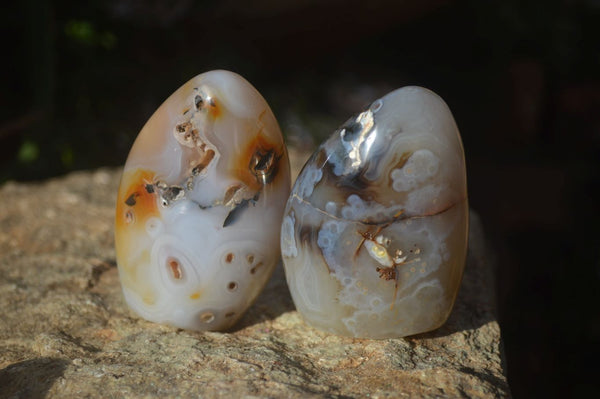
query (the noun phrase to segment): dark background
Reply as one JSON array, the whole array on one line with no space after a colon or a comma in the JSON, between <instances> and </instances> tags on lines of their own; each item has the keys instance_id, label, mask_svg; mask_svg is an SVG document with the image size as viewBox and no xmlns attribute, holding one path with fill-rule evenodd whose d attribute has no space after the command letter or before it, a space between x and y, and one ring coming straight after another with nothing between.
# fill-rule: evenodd
<instances>
[{"instance_id":1,"label":"dark background","mask_svg":"<svg viewBox=\"0 0 600 399\"><path fill-rule=\"evenodd\" d=\"M0 180L38 180L76 170L123 164L136 134L155 109L178 87L196 74L218 68L234 70L252 82L270 103L290 144L307 148L320 142L349 116L392 89L410 84L426 86L441 95L452 109L463 137L467 159L471 205L481 216L497 257L499 312L511 388L515 397L587 397L597 395L600 347L600 212L600 0L415 1L261 0L253 2L172 0L46 1L25 0L4 5L0 14L3 46L0 88Z\"/></svg>"}]
</instances>

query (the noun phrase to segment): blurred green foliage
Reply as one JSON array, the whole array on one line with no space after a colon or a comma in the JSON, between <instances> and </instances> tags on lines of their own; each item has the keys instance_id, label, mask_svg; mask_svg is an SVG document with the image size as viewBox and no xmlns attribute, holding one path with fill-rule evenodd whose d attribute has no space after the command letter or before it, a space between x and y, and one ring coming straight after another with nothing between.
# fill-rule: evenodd
<instances>
[{"instance_id":1,"label":"blurred green foliage","mask_svg":"<svg viewBox=\"0 0 600 399\"><path fill-rule=\"evenodd\" d=\"M89 21L75 20L70 20L65 24L64 31L68 39L89 46L98 45L110 51L117 43L117 38L115 34L109 31L101 32L96 31L93 24Z\"/></svg>"},{"instance_id":2,"label":"blurred green foliage","mask_svg":"<svg viewBox=\"0 0 600 399\"><path fill-rule=\"evenodd\" d=\"M25 164L34 162L39 158L40 152L37 144L33 141L29 140L25 140L21 145L17 157L20 162Z\"/></svg>"}]
</instances>

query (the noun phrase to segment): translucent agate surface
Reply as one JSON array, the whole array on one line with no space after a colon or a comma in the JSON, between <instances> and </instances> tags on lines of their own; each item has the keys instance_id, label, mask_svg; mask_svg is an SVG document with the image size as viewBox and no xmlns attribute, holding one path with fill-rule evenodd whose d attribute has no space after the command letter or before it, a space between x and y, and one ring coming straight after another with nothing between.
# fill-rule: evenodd
<instances>
[{"instance_id":1,"label":"translucent agate surface","mask_svg":"<svg viewBox=\"0 0 600 399\"><path fill-rule=\"evenodd\" d=\"M116 213L116 249L119 272L125 298L130 307L141 316L149 320L188 329L205 330L220 330L228 328L239 318L260 292L279 259L279 233L284 206L290 190L289 161L279 127L268 105L259 93L239 75L225 71L212 71L197 76L186 83L167 99L148 121L139 134L131 150L125 166L118 194Z\"/></svg>"},{"instance_id":2,"label":"translucent agate surface","mask_svg":"<svg viewBox=\"0 0 600 399\"><path fill-rule=\"evenodd\" d=\"M319 328L342 335L372 338L400 337L429 331L442 325L449 315L459 288L466 257L468 210L464 154L459 133L451 113L444 101L431 91L418 87L406 87L392 92L375 102L365 111L350 119L316 150L299 175L287 204L282 225L281 244L287 281L296 307L307 322Z\"/></svg>"}]
</instances>

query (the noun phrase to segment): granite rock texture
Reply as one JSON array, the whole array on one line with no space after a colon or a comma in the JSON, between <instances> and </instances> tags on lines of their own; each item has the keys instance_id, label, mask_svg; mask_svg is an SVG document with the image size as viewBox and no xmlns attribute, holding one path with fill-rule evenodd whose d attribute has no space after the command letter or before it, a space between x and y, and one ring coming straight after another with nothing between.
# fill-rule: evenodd
<instances>
[{"instance_id":1,"label":"granite rock texture","mask_svg":"<svg viewBox=\"0 0 600 399\"><path fill-rule=\"evenodd\" d=\"M290 398L510 397L502 359L500 332L495 313L492 261L477 216L472 214L470 250L459 297L449 321L437 331L404 339L364 340L339 337L318 331L306 325L294 309L281 267L277 269L265 290L234 330L224 333L186 331L150 323L135 317L125 305L119 284L113 245L113 211L120 170L102 169L91 172L79 172L45 182L23 184L9 182L0 188L0 398L46 397L51 398L159 397ZM305 155L292 153L291 161L296 173Z\"/></svg>"}]
</instances>

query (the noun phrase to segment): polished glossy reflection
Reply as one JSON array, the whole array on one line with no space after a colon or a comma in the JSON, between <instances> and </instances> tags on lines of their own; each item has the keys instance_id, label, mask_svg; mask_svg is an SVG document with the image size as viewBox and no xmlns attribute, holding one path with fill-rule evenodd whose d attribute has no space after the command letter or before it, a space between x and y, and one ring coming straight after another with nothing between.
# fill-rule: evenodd
<instances>
[{"instance_id":1,"label":"polished glossy reflection","mask_svg":"<svg viewBox=\"0 0 600 399\"><path fill-rule=\"evenodd\" d=\"M134 143L124 169L117 200L115 237L118 267L126 301L135 312L149 320L195 330L221 330L230 327L244 312L262 289L279 258L279 233L284 205L290 190L289 160L277 121L263 97L242 76L226 71L212 71L197 76L185 84L166 100L145 125Z\"/></svg>"},{"instance_id":2,"label":"polished glossy reflection","mask_svg":"<svg viewBox=\"0 0 600 399\"><path fill-rule=\"evenodd\" d=\"M307 322L324 330L343 335L372 338L401 337L435 329L445 322L452 308L460 283L466 257L468 210L464 153L459 133L451 113L444 101L431 91L418 87L406 87L392 92L375 102L367 109L349 120L321 145L305 165L296 182L286 207L282 227L281 244L286 276L295 304Z\"/></svg>"}]
</instances>

